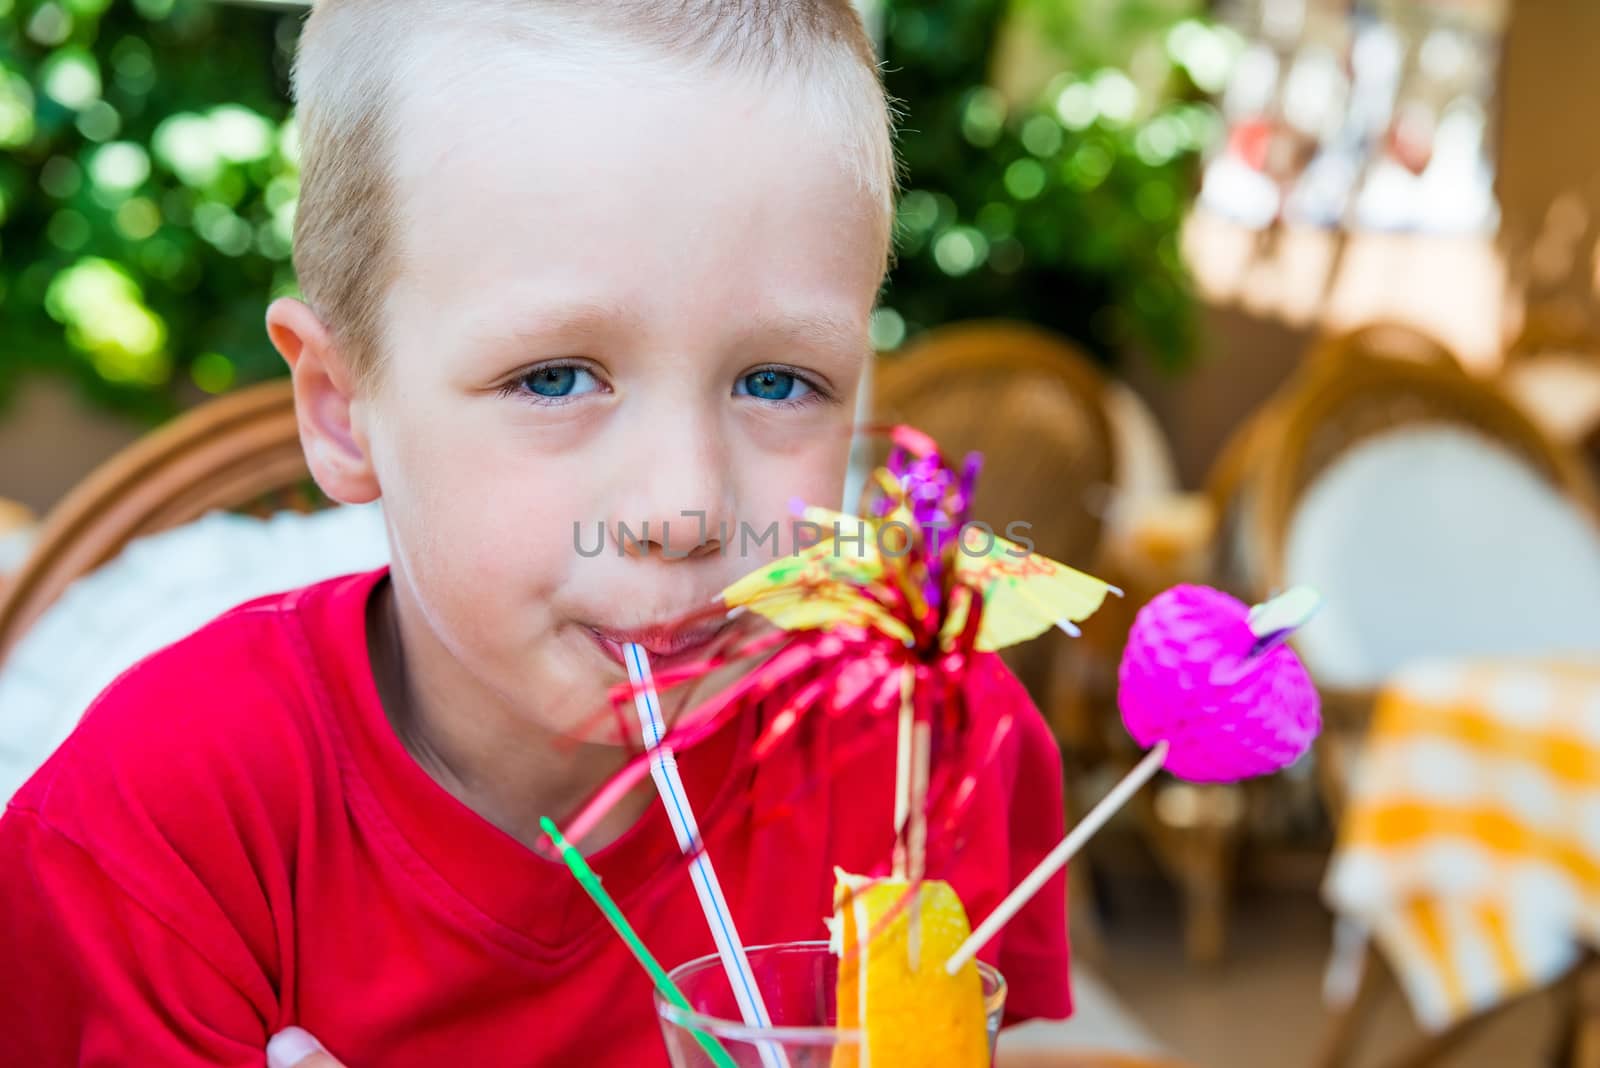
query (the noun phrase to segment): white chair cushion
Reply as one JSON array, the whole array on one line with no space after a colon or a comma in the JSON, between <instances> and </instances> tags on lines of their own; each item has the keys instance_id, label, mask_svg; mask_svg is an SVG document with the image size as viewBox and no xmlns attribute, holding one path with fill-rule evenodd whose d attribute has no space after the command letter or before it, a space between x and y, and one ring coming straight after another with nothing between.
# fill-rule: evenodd
<instances>
[{"instance_id":1,"label":"white chair cushion","mask_svg":"<svg viewBox=\"0 0 1600 1068\"><path fill-rule=\"evenodd\" d=\"M1135 546L1152 513L1165 513L1179 486L1174 461L1158 420L1140 396L1122 382L1107 382L1103 394L1103 402L1112 437L1115 466L1108 505L1104 514L1105 536L1113 548Z\"/></svg>"},{"instance_id":2,"label":"white chair cushion","mask_svg":"<svg viewBox=\"0 0 1600 1068\"><path fill-rule=\"evenodd\" d=\"M254 598L342 574L379 567L388 560L388 548L380 509L374 505L336 508L308 515L284 513L265 520L216 512L187 525L131 542L114 560L70 586L18 643L0 671L0 797L9 798L69 733L91 701L114 678L143 657L188 634L231 607Z\"/></svg>"},{"instance_id":3,"label":"white chair cushion","mask_svg":"<svg viewBox=\"0 0 1600 1068\"><path fill-rule=\"evenodd\" d=\"M1592 653L1600 647L1600 535L1585 514L1509 450L1482 435L1451 425L1429 424L1398 429L1353 446L1316 479L1304 495L1288 531L1285 562L1287 583L1313 585L1323 593L1327 607L1301 634L1297 644L1313 674L1323 683L1358 688L1375 686L1408 661L1437 656Z\"/></svg>"},{"instance_id":4,"label":"white chair cushion","mask_svg":"<svg viewBox=\"0 0 1600 1068\"><path fill-rule=\"evenodd\" d=\"M1116 463L1115 479L1119 500L1135 505L1152 498L1164 497L1175 493L1180 486L1175 463L1159 421L1140 395L1122 382L1107 382L1104 392L1104 402L1114 443ZM1118 510L1114 505L1111 518L1114 524L1118 518Z\"/></svg>"}]
</instances>

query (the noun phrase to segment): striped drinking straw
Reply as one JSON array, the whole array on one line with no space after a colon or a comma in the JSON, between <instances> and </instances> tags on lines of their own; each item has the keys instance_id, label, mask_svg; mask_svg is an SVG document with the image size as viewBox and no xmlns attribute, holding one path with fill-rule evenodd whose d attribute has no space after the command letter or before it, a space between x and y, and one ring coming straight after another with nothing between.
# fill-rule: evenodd
<instances>
[{"instance_id":1,"label":"striped drinking straw","mask_svg":"<svg viewBox=\"0 0 1600 1068\"><path fill-rule=\"evenodd\" d=\"M709 856L700 839L696 819L682 782L672 750L662 744L664 730L659 701L645 650L636 643L625 643L623 649L645 745L652 755L651 774L682 852L690 858L690 875L744 1023L752 1027L770 1027L772 1023ZM761 1042L758 1047L765 1068L789 1068L786 1055L775 1042Z\"/></svg>"}]
</instances>

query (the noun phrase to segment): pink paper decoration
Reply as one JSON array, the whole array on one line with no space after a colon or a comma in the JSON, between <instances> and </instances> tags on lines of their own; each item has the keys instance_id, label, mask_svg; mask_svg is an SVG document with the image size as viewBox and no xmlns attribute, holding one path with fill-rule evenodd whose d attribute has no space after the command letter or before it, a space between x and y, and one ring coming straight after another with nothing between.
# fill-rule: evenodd
<instances>
[{"instance_id":1,"label":"pink paper decoration","mask_svg":"<svg viewBox=\"0 0 1600 1068\"><path fill-rule=\"evenodd\" d=\"M1263 640L1250 628L1248 606L1235 598L1209 587L1185 585L1165 591L1141 609L1131 630L1119 670L1119 701L1126 730L1146 750L1164 739L1171 747L1163 767L1177 777L1196 782L1230 782L1275 772L1295 762L1307 751L1321 727L1319 698L1303 665L1288 645Z\"/></svg>"}]
</instances>

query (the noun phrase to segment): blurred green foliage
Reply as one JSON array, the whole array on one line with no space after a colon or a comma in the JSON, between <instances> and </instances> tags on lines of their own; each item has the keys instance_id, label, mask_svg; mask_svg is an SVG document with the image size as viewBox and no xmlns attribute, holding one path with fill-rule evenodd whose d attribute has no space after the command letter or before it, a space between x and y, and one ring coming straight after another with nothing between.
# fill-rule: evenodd
<instances>
[{"instance_id":1,"label":"blurred green foliage","mask_svg":"<svg viewBox=\"0 0 1600 1068\"><path fill-rule=\"evenodd\" d=\"M0 401L31 371L67 374L107 407L154 419L194 396L282 373L261 324L266 302L294 286L288 254L297 192L297 154L286 89L299 13L204 0L0 0ZM1195 85L1172 45L1196 0L884 0L887 83L907 112L901 143L906 175L899 255L874 332L886 347L927 325L974 316L1015 316L1060 329L1105 358L1136 347L1168 365L1181 365L1190 352L1192 301L1178 253L1178 224L1190 196L1197 149L1210 135L1211 111L1191 102ZM1029 20L1027 34L1049 75L1023 102L1010 101L990 83L1007 11Z\"/></svg>"},{"instance_id":2,"label":"blurred green foliage","mask_svg":"<svg viewBox=\"0 0 1600 1068\"><path fill-rule=\"evenodd\" d=\"M298 18L280 12L194 0L0 0L0 399L30 370L71 374L99 401L120 410L152 417L168 412L189 391L213 392L280 372L282 365L267 341L261 318L271 294L293 287L288 255L298 176L285 86Z\"/></svg>"},{"instance_id":3,"label":"blurred green foliage","mask_svg":"<svg viewBox=\"0 0 1600 1068\"><path fill-rule=\"evenodd\" d=\"M1193 0L890 0L885 5L883 48L888 89L907 113L899 142L906 176L899 214L899 257L875 325L876 340L885 347L939 322L978 317L1010 317L1036 322L1064 332L1108 363L1135 349L1169 369L1185 366L1193 352L1195 302L1179 249L1179 226L1195 190L1200 152L1215 134L1218 120L1197 83L1219 81L1223 71L1197 60L1215 56ZM1008 17L1016 20L1009 42L1003 31Z\"/></svg>"}]
</instances>

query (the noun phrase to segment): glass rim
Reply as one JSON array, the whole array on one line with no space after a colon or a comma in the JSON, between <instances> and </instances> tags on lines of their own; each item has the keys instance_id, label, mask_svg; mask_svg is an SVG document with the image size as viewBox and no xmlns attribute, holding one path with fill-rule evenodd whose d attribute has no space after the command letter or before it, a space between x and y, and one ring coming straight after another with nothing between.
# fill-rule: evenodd
<instances>
[{"instance_id":1,"label":"glass rim","mask_svg":"<svg viewBox=\"0 0 1600 1068\"><path fill-rule=\"evenodd\" d=\"M705 1032L716 1037L745 1042L776 1041L794 1044L821 1045L847 1039L860 1043L860 1030L818 1025L774 1025L765 1028L673 1005L657 990L654 994L658 1017L680 1027ZM986 991L984 999L986 1017L990 1017L1003 1008L1009 984L999 970L985 961L975 960L980 976L993 983L993 991ZM763 951L801 949L822 951L832 955L830 942L818 939L764 944L745 947L747 955ZM713 965L721 967L721 956L715 952L682 962L669 970L668 975L676 985L681 975Z\"/></svg>"}]
</instances>

